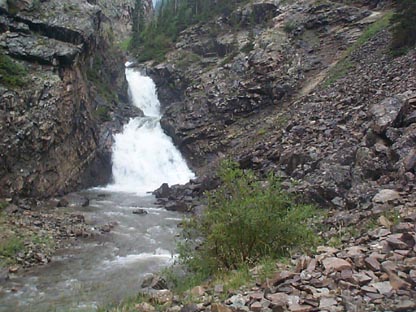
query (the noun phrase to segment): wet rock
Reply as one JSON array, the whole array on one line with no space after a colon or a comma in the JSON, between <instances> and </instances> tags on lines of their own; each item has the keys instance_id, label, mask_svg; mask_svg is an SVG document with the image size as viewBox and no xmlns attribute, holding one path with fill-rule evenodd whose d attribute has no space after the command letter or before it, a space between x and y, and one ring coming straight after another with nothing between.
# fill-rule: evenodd
<instances>
[{"instance_id":1,"label":"wet rock","mask_svg":"<svg viewBox=\"0 0 416 312\"><path fill-rule=\"evenodd\" d=\"M144 209L136 209L135 211L134 209L132 213L138 215L146 215L149 213Z\"/></svg>"},{"instance_id":2,"label":"wet rock","mask_svg":"<svg viewBox=\"0 0 416 312\"><path fill-rule=\"evenodd\" d=\"M163 183L158 189L153 192L156 198L168 198L171 194L171 190L168 184L167 183Z\"/></svg>"},{"instance_id":3,"label":"wet rock","mask_svg":"<svg viewBox=\"0 0 416 312\"><path fill-rule=\"evenodd\" d=\"M167 283L161 276L152 274L147 274L144 278L141 285L141 288L149 288L157 290L163 290L168 289L168 287Z\"/></svg>"}]
</instances>

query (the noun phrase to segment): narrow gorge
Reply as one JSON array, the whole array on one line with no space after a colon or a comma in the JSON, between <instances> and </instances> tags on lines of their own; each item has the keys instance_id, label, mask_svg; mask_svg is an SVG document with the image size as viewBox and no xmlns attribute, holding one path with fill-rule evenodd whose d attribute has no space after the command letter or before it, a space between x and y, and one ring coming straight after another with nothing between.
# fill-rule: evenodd
<instances>
[{"instance_id":1,"label":"narrow gorge","mask_svg":"<svg viewBox=\"0 0 416 312\"><path fill-rule=\"evenodd\" d=\"M416 97L416 0L66 0L0 0L0 311L52 311L287 312L308 312L415 311L416 305Z\"/></svg>"}]
</instances>

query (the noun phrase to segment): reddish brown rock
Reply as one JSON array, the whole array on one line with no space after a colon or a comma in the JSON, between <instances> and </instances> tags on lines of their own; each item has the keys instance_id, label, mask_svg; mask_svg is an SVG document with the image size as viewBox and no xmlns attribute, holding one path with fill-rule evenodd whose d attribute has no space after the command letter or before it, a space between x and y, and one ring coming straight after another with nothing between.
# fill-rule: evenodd
<instances>
[{"instance_id":1,"label":"reddish brown rock","mask_svg":"<svg viewBox=\"0 0 416 312\"><path fill-rule=\"evenodd\" d=\"M350 269L353 267L352 266L348 261L334 257L330 257L332 258L327 258L322 261L324 267L327 272L336 271L341 271L346 269Z\"/></svg>"},{"instance_id":2,"label":"reddish brown rock","mask_svg":"<svg viewBox=\"0 0 416 312\"><path fill-rule=\"evenodd\" d=\"M368 268L374 271L380 271L381 267L380 268L380 263L378 261L375 257L368 257L364 260L367 267Z\"/></svg>"}]
</instances>

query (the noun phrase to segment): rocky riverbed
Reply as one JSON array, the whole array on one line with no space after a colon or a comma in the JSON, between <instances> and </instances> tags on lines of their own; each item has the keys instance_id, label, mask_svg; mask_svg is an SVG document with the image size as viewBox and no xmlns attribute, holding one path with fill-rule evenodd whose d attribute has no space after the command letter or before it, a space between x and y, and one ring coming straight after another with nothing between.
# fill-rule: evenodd
<instances>
[{"instance_id":1,"label":"rocky riverbed","mask_svg":"<svg viewBox=\"0 0 416 312\"><path fill-rule=\"evenodd\" d=\"M72 194L60 199L51 199L47 201L25 200L19 200L14 203L7 203L7 201L3 201L0 219L1 235L0 233L1 253L2 279L8 279L8 273L16 273L20 270L29 268L35 265L43 265L49 263L55 251L75 244L79 238L85 238L109 231L109 225L102 225L95 227L87 224L83 214L74 210L88 204L88 200L76 194Z\"/></svg>"},{"instance_id":2,"label":"rocky riverbed","mask_svg":"<svg viewBox=\"0 0 416 312\"><path fill-rule=\"evenodd\" d=\"M323 221L321 236L325 244L317 247L316 251L309 254L298 253L292 256L289 262L277 262L274 269L275 273L265 278L260 274L262 267L255 267L250 270L252 282L236 289L223 284L208 281L181 294L175 293L167 289L167 284L155 279L142 290L147 297L146 301L136 305L137 311L148 312L159 310L174 312L227 312L248 311L258 312L285 311L298 312L321 311L331 312L392 311L410 312L416 310L416 270L416 208L414 204L415 196L407 197L400 193L388 190L381 190L372 200L374 206L365 210L354 209L349 211L329 210Z\"/></svg>"}]
</instances>

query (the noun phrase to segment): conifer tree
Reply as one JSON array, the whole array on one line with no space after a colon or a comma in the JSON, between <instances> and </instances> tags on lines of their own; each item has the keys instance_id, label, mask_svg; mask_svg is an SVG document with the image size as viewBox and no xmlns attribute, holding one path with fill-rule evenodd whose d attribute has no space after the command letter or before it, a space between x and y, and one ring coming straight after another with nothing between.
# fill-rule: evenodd
<instances>
[{"instance_id":1,"label":"conifer tree","mask_svg":"<svg viewBox=\"0 0 416 312\"><path fill-rule=\"evenodd\" d=\"M396 12L391 20L394 24L393 29L393 34L392 49L400 54L405 52L407 49L416 45L416 0L395 0L396 8Z\"/></svg>"}]
</instances>

